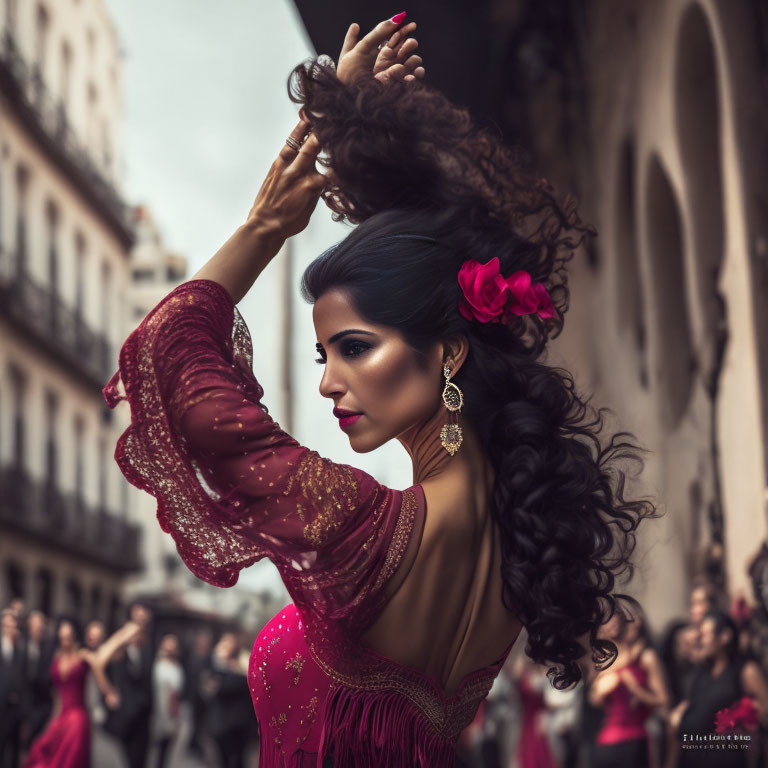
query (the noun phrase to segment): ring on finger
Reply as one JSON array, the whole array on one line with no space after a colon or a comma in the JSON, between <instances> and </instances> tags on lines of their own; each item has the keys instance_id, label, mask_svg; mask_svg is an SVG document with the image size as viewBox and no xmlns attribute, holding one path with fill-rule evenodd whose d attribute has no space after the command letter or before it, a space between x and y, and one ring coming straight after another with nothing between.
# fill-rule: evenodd
<instances>
[{"instance_id":1,"label":"ring on finger","mask_svg":"<svg viewBox=\"0 0 768 768\"><path fill-rule=\"evenodd\" d=\"M302 146L300 142L297 141L294 137L289 135L284 142L293 149L298 152Z\"/></svg>"}]
</instances>

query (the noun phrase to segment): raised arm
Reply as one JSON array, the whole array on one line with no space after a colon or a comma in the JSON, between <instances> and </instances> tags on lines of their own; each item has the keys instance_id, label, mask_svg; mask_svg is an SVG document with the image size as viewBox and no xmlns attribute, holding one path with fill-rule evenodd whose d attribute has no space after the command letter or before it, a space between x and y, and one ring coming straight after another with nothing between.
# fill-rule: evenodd
<instances>
[{"instance_id":1,"label":"raised arm","mask_svg":"<svg viewBox=\"0 0 768 768\"><path fill-rule=\"evenodd\" d=\"M137 638L141 635L142 630L139 624L132 621L128 621L108 638L101 645L97 650L92 653L91 666L104 670L115 654L123 647Z\"/></svg>"},{"instance_id":2,"label":"raised arm","mask_svg":"<svg viewBox=\"0 0 768 768\"><path fill-rule=\"evenodd\" d=\"M246 221L192 278L216 281L227 290L236 304L245 296L257 277L276 255L287 238L303 230L307 224L326 182L325 176L316 170L315 163L320 148L316 136L309 134L310 123L301 119L289 135L302 146L297 150L284 143L263 182Z\"/></svg>"}]
</instances>

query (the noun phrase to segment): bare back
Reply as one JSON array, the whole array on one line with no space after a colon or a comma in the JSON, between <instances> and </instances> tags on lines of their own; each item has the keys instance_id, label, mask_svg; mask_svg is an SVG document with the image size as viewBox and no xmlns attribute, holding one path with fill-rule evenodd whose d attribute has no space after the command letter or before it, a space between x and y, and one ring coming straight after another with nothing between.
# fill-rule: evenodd
<instances>
[{"instance_id":1,"label":"bare back","mask_svg":"<svg viewBox=\"0 0 768 768\"><path fill-rule=\"evenodd\" d=\"M407 574L400 584L394 578L394 594L364 638L369 646L397 662L421 671L440 684L448 695L452 695L467 674L496 663L519 634L522 624L502 604L501 554L499 532L490 510L491 479L487 476L478 478L442 477L426 481L422 485L426 500L426 514L422 536L415 535L400 570Z\"/></svg>"}]
</instances>

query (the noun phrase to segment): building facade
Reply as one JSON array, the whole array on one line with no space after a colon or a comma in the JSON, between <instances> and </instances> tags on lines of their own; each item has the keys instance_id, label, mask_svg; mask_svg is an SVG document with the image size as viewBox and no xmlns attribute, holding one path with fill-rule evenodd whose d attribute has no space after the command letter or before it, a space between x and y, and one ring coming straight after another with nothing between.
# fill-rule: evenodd
<instances>
[{"instance_id":1,"label":"building facade","mask_svg":"<svg viewBox=\"0 0 768 768\"><path fill-rule=\"evenodd\" d=\"M447 0L442 4L416 3L408 15L419 23L418 38L429 82L528 151L542 174L580 199L580 213L599 233L586 252L577 254L570 267L571 303L563 332L553 345L550 360L571 370L581 392L615 411L610 429L629 429L648 450L644 474L628 490L657 502L663 518L644 523L638 535L637 570L632 589L642 600L655 627L686 611L689 586L702 573L733 594L741 590L758 602L767 585L751 585L747 569L766 538L766 490L768 483L768 218L766 211L768 96L768 6L759 0L569 0L545 3L534 0ZM357 8L353 0L338 0L322 5L295 0L317 52L337 54L337 19L355 19L366 30L378 22L377 10Z\"/></svg>"},{"instance_id":2,"label":"building facade","mask_svg":"<svg viewBox=\"0 0 768 768\"><path fill-rule=\"evenodd\" d=\"M2 0L0 11L0 604L15 596L50 615L67 613L82 619L98 618L113 624L121 618L124 576L140 568L140 530L130 517L128 488L112 458L116 436L123 427L107 408L100 391L115 368L115 355L127 324L126 291L130 279L129 258L134 239L131 223L119 193L121 159L118 153L121 106L119 42L102 0L75 0L66 4L48 1Z\"/></svg>"}]
</instances>

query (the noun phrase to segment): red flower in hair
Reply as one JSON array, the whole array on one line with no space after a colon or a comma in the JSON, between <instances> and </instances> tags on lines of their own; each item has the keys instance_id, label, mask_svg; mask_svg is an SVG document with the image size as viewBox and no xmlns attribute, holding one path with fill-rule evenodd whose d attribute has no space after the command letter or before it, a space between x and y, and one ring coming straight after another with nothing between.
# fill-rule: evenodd
<instances>
[{"instance_id":1,"label":"red flower in hair","mask_svg":"<svg viewBox=\"0 0 768 768\"><path fill-rule=\"evenodd\" d=\"M555 317L556 313L553 304L545 286L541 283L532 284L530 275L527 271L521 270L514 273L506 279L513 300L510 305L509 311L516 315L530 314L535 312L543 319Z\"/></svg>"},{"instance_id":2,"label":"red flower in hair","mask_svg":"<svg viewBox=\"0 0 768 768\"><path fill-rule=\"evenodd\" d=\"M735 733L745 731L755 731L759 725L759 715L755 704L752 698L748 697L744 697L729 708L726 708L717 712L715 720L715 731L720 734L729 733Z\"/></svg>"},{"instance_id":3,"label":"red flower in hair","mask_svg":"<svg viewBox=\"0 0 768 768\"><path fill-rule=\"evenodd\" d=\"M463 263L458 275L458 281L464 295L459 301L459 311L465 319L482 323L497 322L505 322L509 314L520 315L536 313L543 319L555 317L556 312L545 286L541 283L532 283L530 273L521 269L506 279L501 275L498 257L494 257L484 264L472 259Z\"/></svg>"},{"instance_id":4,"label":"red flower in hair","mask_svg":"<svg viewBox=\"0 0 768 768\"><path fill-rule=\"evenodd\" d=\"M499 257L494 257L485 264L480 264L477 260L465 261L458 274L458 281L465 297L459 300L459 310L463 317L469 321L475 320L482 323L495 322L500 322L508 299L508 286L506 280L499 273Z\"/></svg>"}]
</instances>

